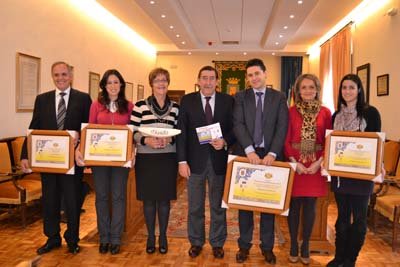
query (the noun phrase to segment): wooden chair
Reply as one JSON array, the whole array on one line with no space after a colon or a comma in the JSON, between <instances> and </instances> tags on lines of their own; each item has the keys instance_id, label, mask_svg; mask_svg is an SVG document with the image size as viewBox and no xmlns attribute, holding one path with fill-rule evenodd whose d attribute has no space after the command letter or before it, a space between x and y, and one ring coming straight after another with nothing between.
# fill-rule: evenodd
<instances>
[{"instance_id":1,"label":"wooden chair","mask_svg":"<svg viewBox=\"0 0 400 267\"><path fill-rule=\"evenodd\" d=\"M9 212L13 211L15 207L20 211L23 227L26 227L26 208L28 203L40 199L42 194L41 185L41 181L34 179L25 179L23 173L14 171L11 162L12 157L9 149L11 146L9 142L0 142L0 210L6 210Z\"/></svg>"},{"instance_id":2,"label":"wooden chair","mask_svg":"<svg viewBox=\"0 0 400 267\"><path fill-rule=\"evenodd\" d=\"M387 172L384 181L376 192L375 191L371 198L372 214L372 221L373 229L376 229L378 213L390 220L393 224L392 229L392 250L395 251L398 249L398 244L397 237L400 225L400 156L399 158L400 150L400 142L390 141L385 144L385 151L384 156L385 168Z\"/></svg>"}]
</instances>

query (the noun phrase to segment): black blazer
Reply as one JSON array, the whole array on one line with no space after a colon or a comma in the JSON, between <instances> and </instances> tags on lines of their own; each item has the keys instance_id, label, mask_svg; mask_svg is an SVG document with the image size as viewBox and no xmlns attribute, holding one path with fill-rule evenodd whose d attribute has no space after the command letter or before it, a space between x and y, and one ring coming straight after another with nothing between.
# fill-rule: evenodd
<instances>
[{"instance_id":1,"label":"black blazer","mask_svg":"<svg viewBox=\"0 0 400 267\"><path fill-rule=\"evenodd\" d=\"M37 97L36 97L33 114L29 129L48 130L57 130L56 108L55 103L56 101L55 90L38 95ZM81 123L87 123L89 118L89 114L91 103L91 97L87 94L71 88L64 125L64 130L72 130L80 132L81 127ZM25 139L21 154L21 159L27 159L27 147Z\"/></svg>"},{"instance_id":2,"label":"black blazer","mask_svg":"<svg viewBox=\"0 0 400 267\"><path fill-rule=\"evenodd\" d=\"M264 148L269 152L277 153L277 159L282 160L283 158L283 147L286 135L288 124L288 109L285 96L280 92L273 89L267 88L265 94L263 112L264 116L263 121ZM253 138L255 123L256 103L253 89L250 88L239 92L235 96L235 104L233 113L234 127L234 131L238 142L233 151L234 154L245 156L244 148L254 144Z\"/></svg>"},{"instance_id":3,"label":"black blazer","mask_svg":"<svg viewBox=\"0 0 400 267\"><path fill-rule=\"evenodd\" d=\"M227 159L228 153L226 149L216 150L210 145L206 144L200 145L196 132L196 128L207 125L204 110L202 104L200 92L196 92L183 96L180 105L178 123L178 127L181 131L181 134L177 136L177 147L178 161L187 161L190 167L192 173L199 174L203 172L206 166L207 160L210 156L213 164L214 170L217 175L224 175L226 171ZM219 122L222 130L223 137L229 146L233 144L235 140L232 127L233 98L229 95L216 92L215 104L213 118L213 123Z\"/></svg>"}]
</instances>

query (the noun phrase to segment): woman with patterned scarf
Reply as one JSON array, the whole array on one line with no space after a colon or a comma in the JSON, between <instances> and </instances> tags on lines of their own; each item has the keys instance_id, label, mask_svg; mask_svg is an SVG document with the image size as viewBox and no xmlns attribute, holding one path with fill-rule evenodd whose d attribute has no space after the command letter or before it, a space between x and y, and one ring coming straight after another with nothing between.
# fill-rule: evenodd
<instances>
[{"instance_id":1,"label":"woman with patterned scarf","mask_svg":"<svg viewBox=\"0 0 400 267\"><path fill-rule=\"evenodd\" d=\"M321 87L320 82L316 76L311 74L303 74L297 78L294 88L295 105L290 108L289 113L289 125L284 148L286 157L292 162L297 163L296 173L294 179L288 219L288 223L291 241L289 261L293 263L299 261L298 232L300 217L300 210L303 209L302 223L303 227L302 238L302 242L300 252L300 261L307 266L310 262L309 247L309 242L315 218L315 209L317 197L321 197L327 195L327 189L326 178L321 176L320 167L323 160L323 155L326 129L331 129L331 114L329 110L321 105L320 96Z\"/></svg>"},{"instance_id":2,"label":"woman with patterned scarf","mask_svg":"<svg viewBox=\"0 0 400 267\"><path fill-rule=\"evenodd\" d=\"M335 195L338 212L338 217L335 226L336 234L335 247L336 245L335 258L327 264L328 267L343 266L347 267L354 266L358 255L364 242L367 229L367 210L370 196L373 191L373 182L369 181L342 177L332 177L331 188ZM337 104L337 110L333 116L333 130L368 132L380 132L381 128L381 122L380 115L375 107L366 105L364 91L360 78L354 74L347 74L341 80Z\"/></svg>"}]
</instances>

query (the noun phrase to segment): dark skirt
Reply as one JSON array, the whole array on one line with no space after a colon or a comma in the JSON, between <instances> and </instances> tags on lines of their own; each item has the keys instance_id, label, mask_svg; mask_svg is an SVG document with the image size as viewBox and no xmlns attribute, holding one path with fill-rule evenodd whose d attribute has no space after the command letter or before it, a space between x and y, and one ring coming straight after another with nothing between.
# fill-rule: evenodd
<instances>
[{"instance_id":1,"label":"dark skirt","mask_svg":"<svg viewBox=\"0 0 400 267\"><path fill-rule=\"evenodd\" d=\"M136 174L136 192L138 200L176 200L177 196L176 191L178 165L177 160L176 153L162 153L156 154L138 153L136 156L135 170Z\"/></svg>"}]
</instances>

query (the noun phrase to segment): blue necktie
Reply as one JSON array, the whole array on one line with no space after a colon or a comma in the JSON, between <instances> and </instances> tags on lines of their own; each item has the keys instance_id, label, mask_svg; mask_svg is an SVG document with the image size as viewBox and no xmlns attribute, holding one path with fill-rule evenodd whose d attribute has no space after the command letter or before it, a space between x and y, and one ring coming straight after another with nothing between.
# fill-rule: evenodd
<instances>
[{"instance_id":1,"label":"blue necktie","mask_svg":"<svg viewBox=\"0 0 400 267\"><path fill-rule=\"evenodd\" d=\"M255 119L254 138L254 142L256 146L256 147L260 146L263 140L263 131L262 127L263 121L263 115L262 100L263 92L256 92L257 97L258 97L257 101Z\"/></svg>"}]
</instances>

